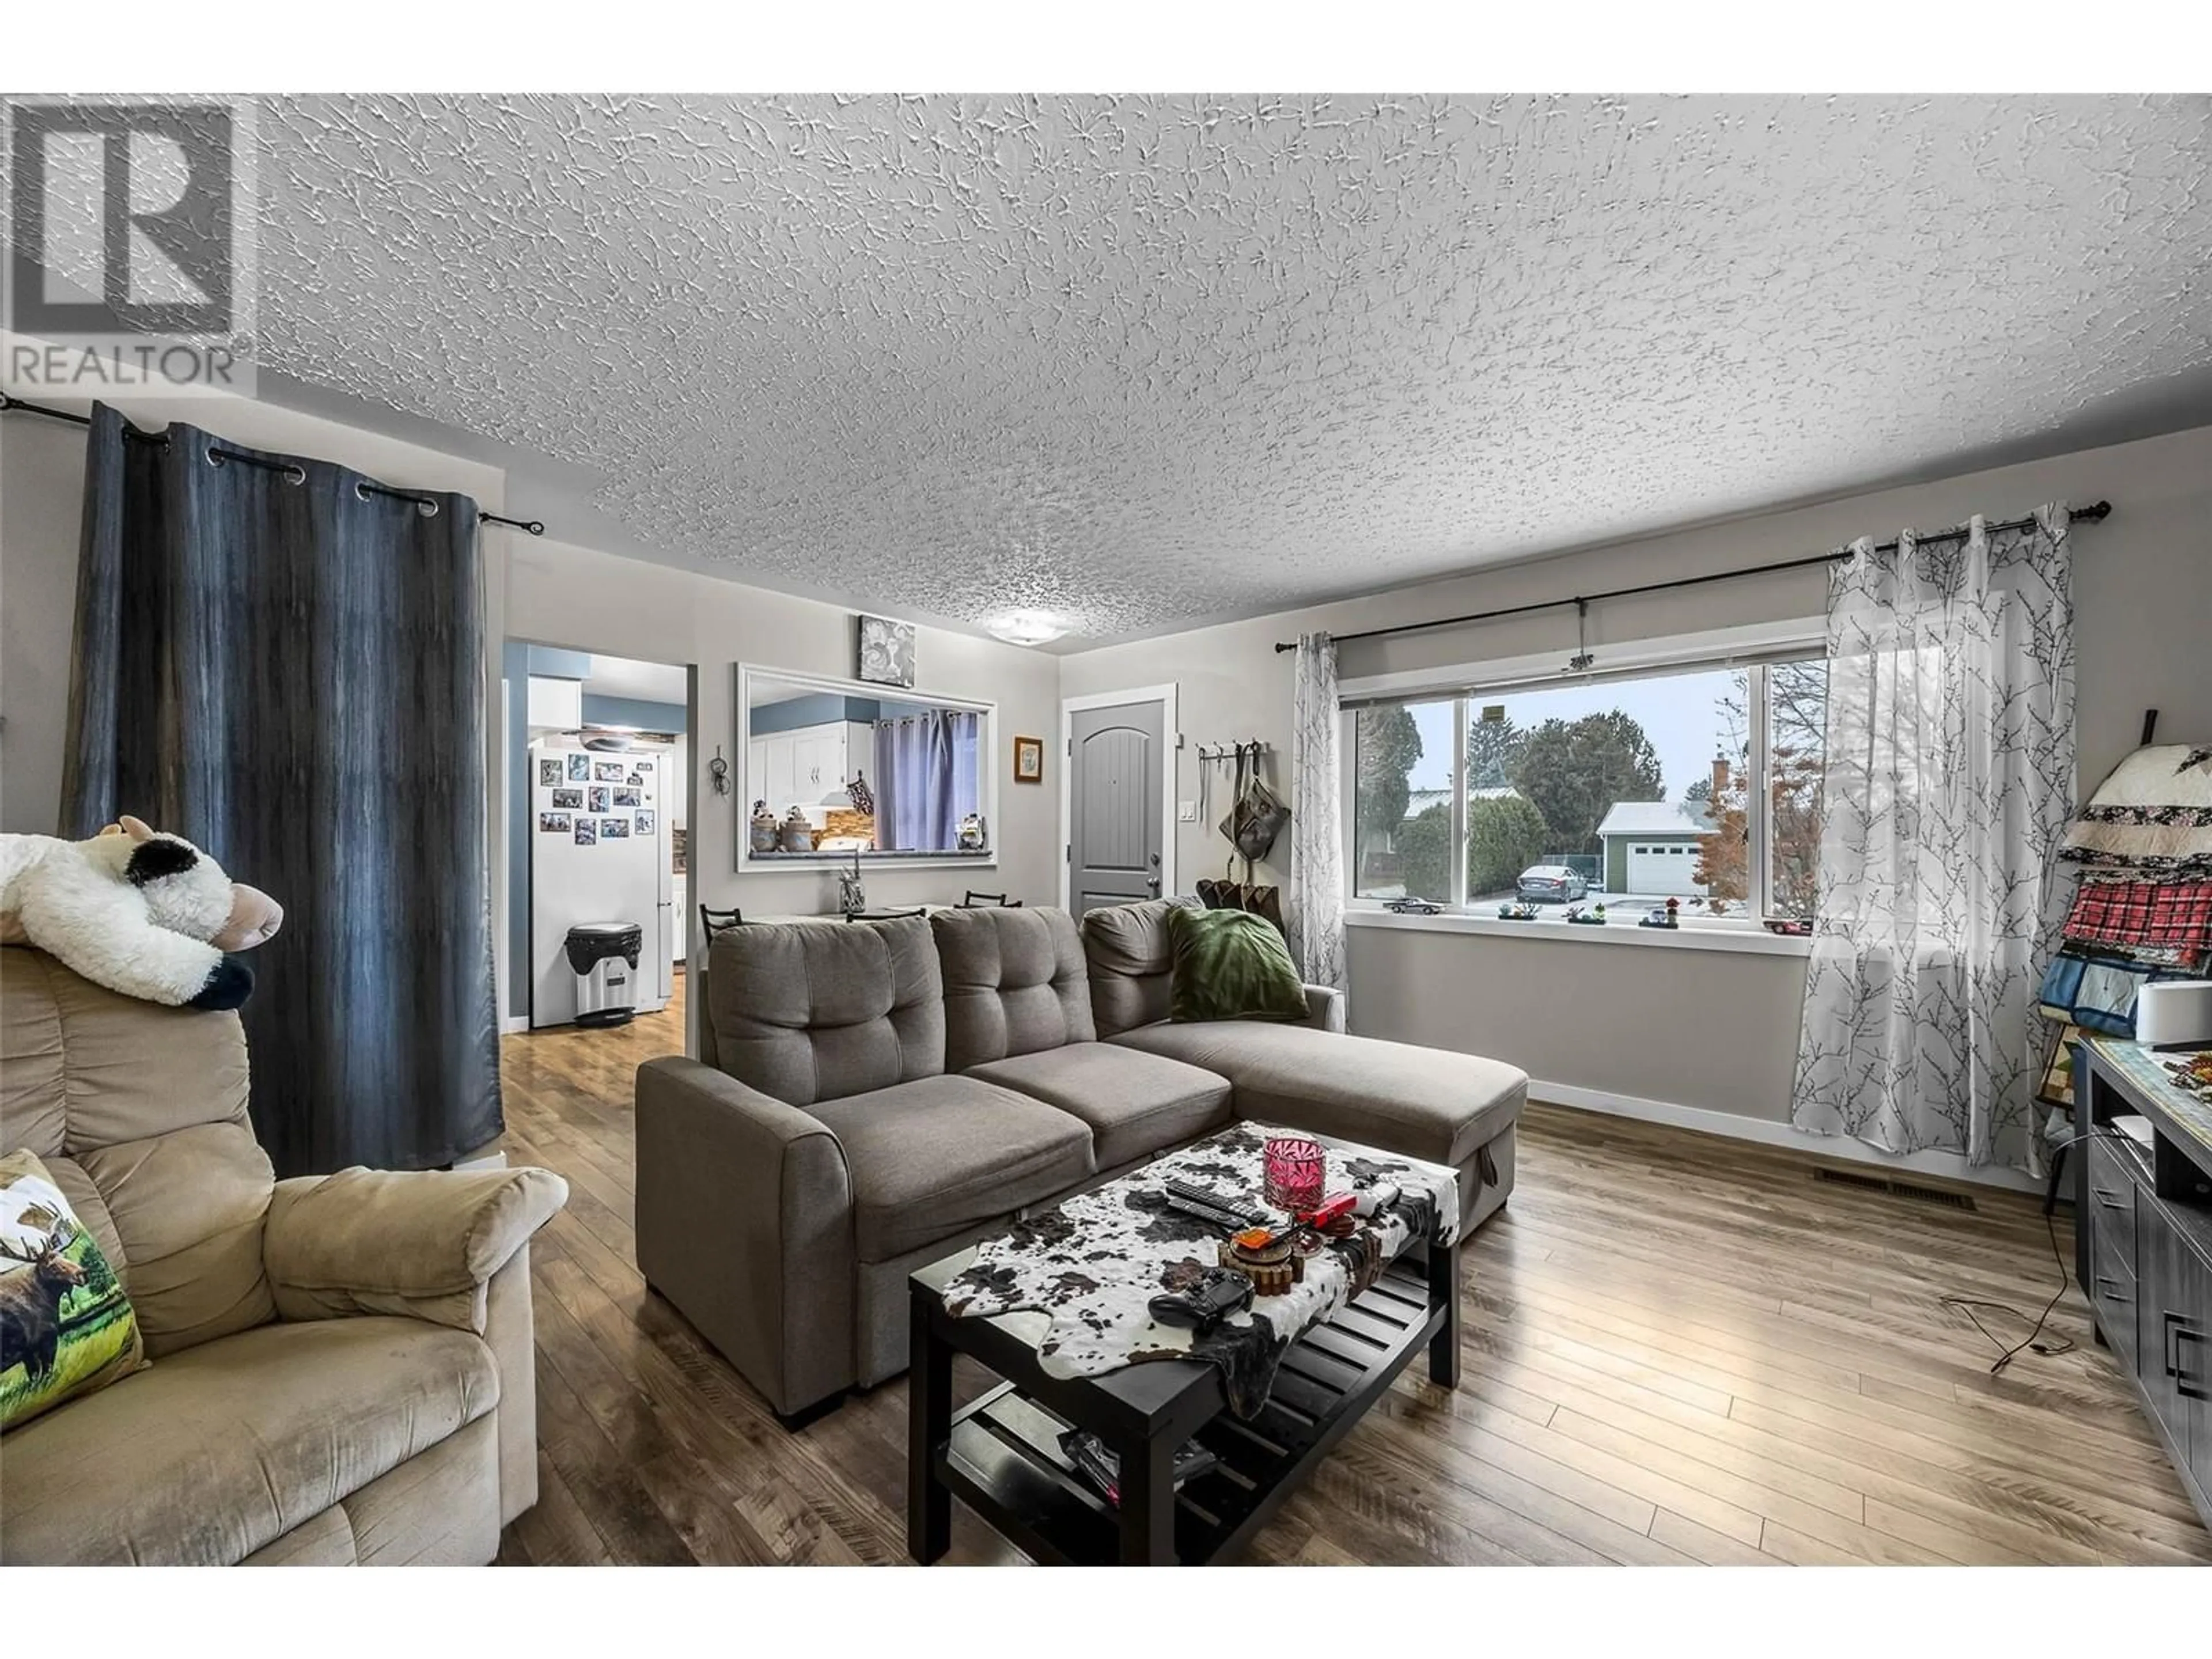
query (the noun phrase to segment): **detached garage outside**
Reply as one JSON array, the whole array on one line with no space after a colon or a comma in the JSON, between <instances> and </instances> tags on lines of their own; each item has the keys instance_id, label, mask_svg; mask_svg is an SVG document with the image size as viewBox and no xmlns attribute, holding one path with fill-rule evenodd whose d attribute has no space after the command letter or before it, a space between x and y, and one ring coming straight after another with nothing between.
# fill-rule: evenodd
<instances>
[{"instance_id":1,"label":"detached garage outside","mask_svg":"<svg viewBox=\"0 0 2212 1659\"><path fill-rule=\"evenodd\" d=\"M1693 817L1678 805L1664 801L1620 802L1612 806L1596 832L1603 844L1603 888L1607 893L1657 896L1704 897L1705 890L1694 879L1705 837L1716 833L1711 824Z\"/></svg>"}]
</instances>

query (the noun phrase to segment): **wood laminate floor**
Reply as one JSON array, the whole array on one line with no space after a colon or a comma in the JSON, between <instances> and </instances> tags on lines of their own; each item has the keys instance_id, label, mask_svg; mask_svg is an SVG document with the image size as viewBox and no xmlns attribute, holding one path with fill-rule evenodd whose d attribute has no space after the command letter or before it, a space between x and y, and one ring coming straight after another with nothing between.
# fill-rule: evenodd
<instances>
[{"instance_id":1,"label":"wood laminate floor","mask_svg":"<svg viewBox=\"0 0 2212 1659\"><path fill-rule=\"evenodd\" d=\"M2048 1327L2072 1352L2021 1357L2002 1377L1988 1374L1993 1350L1942 1296L1958 1292L2039 1309L2058 1280L2045 1224L2033 1201L1978 1189L1972 1214L1813 1181L1814 1160L1788 1152L1556 1108L1532 1107L1523 1121L1519 1182L1508 1208L1464 1249L1462 1384L1448 1395L1413 1366L1255 1540L1252 1560L1309 1563L2208 1563L2212 1548L2121 1376L2093 1340L2083 1301L2070 1289ZM572 1199L534 1244L542 1498L505 1534L504 1563L902 1563L905 1384L874 1389L794 1435L668 1304L646 1291L633 1265L631 1079L640 1060L680 1050L681 1005L614 1031L556 1031L503 1039L509 1157L562 1172ZM1022 1559L956 1503L953 1561Z\"/></svg>"}]
</instances>

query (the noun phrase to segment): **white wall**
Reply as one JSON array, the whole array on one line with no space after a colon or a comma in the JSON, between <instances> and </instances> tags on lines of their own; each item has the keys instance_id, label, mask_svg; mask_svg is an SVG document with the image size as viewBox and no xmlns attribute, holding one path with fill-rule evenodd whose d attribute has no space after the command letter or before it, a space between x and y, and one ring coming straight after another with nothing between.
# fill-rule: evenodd
<instances>
[{"instance_id":1,"label":"white wall","mask_svg":"<svg viewBox=\"0 0 2212 1659\"><path fill-rule=\"evenodd\" d=\"M1272 645L1316 628L1337 633L1522 604L1814 554L1857 537L1951 526L1975 512L2013 518L2047 501L2113 501L2112 518L2075 532L2079 762L2085 792L2136 744L2143 708L2160 707L2163 739L2212 741L2212 427L1610 546L1322 607L1073 654L1062 659L1063 696L1109 691L1172 680L1180 683L1180 797L1195 795L1197 743L1255 735L1288 750L1291 660ZM1804 966L1796 957L1654 950L1600 941L1353 929L1349 956L1355 1030L1507 1058L1543 1081L1772 1120L1785 1119ZM1590 639L1602 662L1606 644L1820 613L1825 577L1817 568L1593 606ZM1346 677L1575 648L1574 611L1345 645L1340 667ZM1179 825L1182 884L1219 869L1226 846L1208 823ZM1598 1043L1570 1010L1604 1009L1608 1038ZM1286 878L1287 838L1262 878Z\"/></svg>"}]
</instances>

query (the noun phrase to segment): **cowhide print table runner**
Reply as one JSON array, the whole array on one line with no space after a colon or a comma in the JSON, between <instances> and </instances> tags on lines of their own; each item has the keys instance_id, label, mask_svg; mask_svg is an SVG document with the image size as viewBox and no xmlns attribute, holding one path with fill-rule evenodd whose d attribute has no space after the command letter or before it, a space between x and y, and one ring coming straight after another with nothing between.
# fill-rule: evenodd
<instances>
[{"instance_id":1,"label":"cowhide print table runner","mask_svg":"<svg viewBox=\"0 0 2212 1659\"><path fill-rule=\"evenodd\" d=\"M974 1260L948 1279L943 1305L952 1316L981 1317L1034 1310L1050 1316L1050 1328L1036 1343L1042 1370L1054 1378L1094 1376L1149 1359L1198 1359L1220 1367L1231 1410L1249 1419L1266 1403L1281 1353L1304 1331L1331 1318L1417 1237L1448 1246L1456 1235L1459 1213L1455 1172L1446 1167L1317 1137L1327 1150L1327 1194L1395 1185L1400 1197L1305 1262L1303 1277L1285 1295L1255 1298L1249 1310L1229 1316L1204 1336L1153 1321L1147 1306L1153 1295L1185 1287L1200 1271L1218 1265L1218 1230L1165 1206L1165 1182L1176 1177L1208 1188L1234 1208L1262 1212L1284 1225L1290 1218L1263 1199L1263 1145L1270 1136L1304 1133L1242 1123L1090 1192L1070 1198L979 1243Z\"/></svg>"}]
</instances>

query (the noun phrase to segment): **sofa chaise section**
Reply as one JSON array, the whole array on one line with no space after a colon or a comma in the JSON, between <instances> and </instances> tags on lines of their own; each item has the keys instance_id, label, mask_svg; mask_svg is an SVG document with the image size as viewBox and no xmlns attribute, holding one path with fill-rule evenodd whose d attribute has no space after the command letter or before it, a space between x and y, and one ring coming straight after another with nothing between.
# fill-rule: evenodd
<instances>
[{"instance_id":1,"label":"sofa chaise section","mask_svg":"<svg viewBox=\"0 0 2212 1659\"><path fill-rule=\"evenodd\" d=\"M1276 1124L1451 1164L1459 1171L1462 1232L1470 1231L1505 1203L1513 1184L1516 1124L1527 1100L1528 1075L1518 1068L1480 1056L1344 1034L1342 998L1322 988L1307 988L1312 1014L1303 1023L1218 1021L1176 1024L1168 1020L1172 956L1165 918L1175 900L1158 900L1091 911L1082 922L1097 1031L1111 1046L1125 1046L1218 1074L1231 1084L1237 1118Z\"/></svg>"},{"instance_id":2,"label":"sofa chaise section","mask_svg":"<svg viewBox=\"0 0 2212 1659\"><path fill-rule=\"evenodd\" d=\"M1459 1172L1462 1231L1475 1226L1505 1202L1512 1179L1515 1124L1527 1098L1527 1076L1514 1067L1476 1056L1290 1025L1209 1022L1146 1026L1115 1035L1110 1042L1218 1073L1233 1087L1238 1116L1450 1164Z\"/></svg>"}]
</instances>

